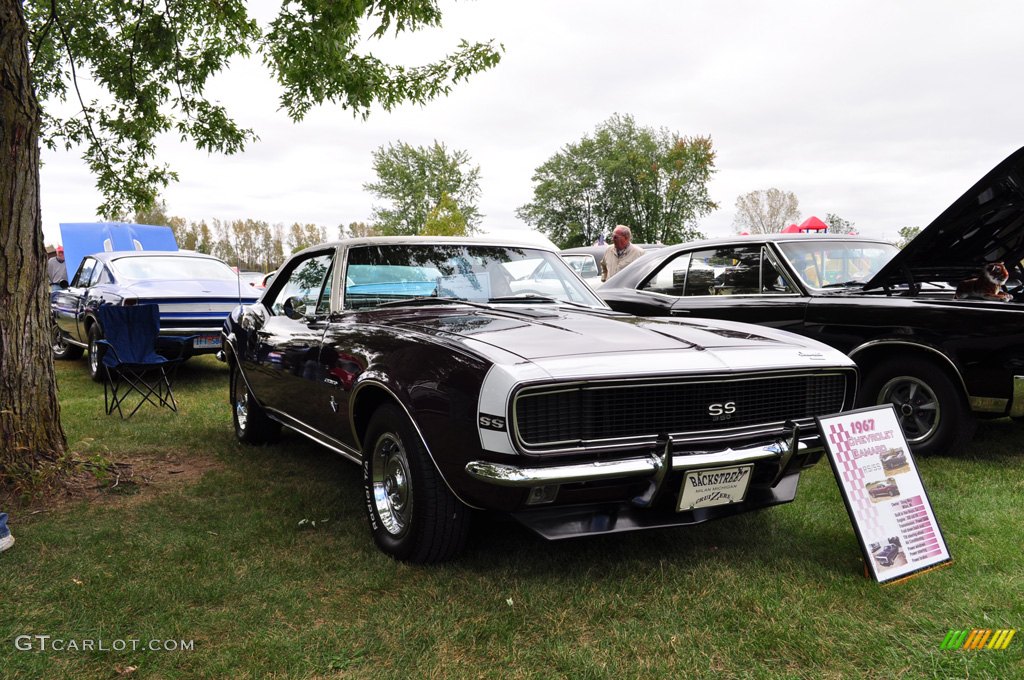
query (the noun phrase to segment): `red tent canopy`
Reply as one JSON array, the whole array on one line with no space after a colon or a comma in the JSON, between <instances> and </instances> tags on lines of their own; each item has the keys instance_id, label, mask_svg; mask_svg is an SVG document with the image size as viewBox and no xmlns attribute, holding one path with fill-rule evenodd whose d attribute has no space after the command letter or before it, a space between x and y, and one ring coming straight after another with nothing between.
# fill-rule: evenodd
<instances>
[{"instance_id":1,"label":"red tent canopy","mask_svg":"<svg viewBox=\"0 0 1024 680\"><path fill-rule=\"evenodd\" d=\"M781 233L800 233L801 229L797 224L794 223L787 226L781 230Z\"/></svg>"},{"instance_id":2,"label":"red tent canopy","mask_svg":"<svg viewBox=\"0 0 1024 680\"><path fill-rule=\"evenodd\" d=\"M827 231L828 225L815 216L811 216L800 225L800 231Z\"/></svg>"}]
</instances>

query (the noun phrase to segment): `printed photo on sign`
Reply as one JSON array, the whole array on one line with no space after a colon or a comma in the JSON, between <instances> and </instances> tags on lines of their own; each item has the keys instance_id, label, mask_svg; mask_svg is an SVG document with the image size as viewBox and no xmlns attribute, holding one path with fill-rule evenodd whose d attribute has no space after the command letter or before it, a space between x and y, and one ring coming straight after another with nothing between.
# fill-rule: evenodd
<instances>
[{"instance_id":1,"label":"printed photo on sign","mask_svg":"<svg viewBox=\"0 0 1024 680\"><path fill-rule=\"evenodd\" d=\"M884 583L952 561L893 407L886 405L816 419L824 437L827 453L864 554L865 562L877 581Z\"/></svg>"}]
</instances>

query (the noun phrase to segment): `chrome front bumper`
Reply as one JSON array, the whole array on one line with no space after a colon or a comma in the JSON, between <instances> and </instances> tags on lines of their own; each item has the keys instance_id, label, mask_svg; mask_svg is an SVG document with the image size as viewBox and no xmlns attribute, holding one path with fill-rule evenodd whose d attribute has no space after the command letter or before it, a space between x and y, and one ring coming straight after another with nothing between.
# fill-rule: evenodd
<instances>
[{"instance_id":1,"label":"chrome front bumper","mask_svg":"<svg viewBox=\"0 0 1024 680\"><path fill-rule=\"evenodd\" d=\"M642 457L610 461L598 461L546 467L528 467L481 461L472 461L466 465L467 472L475 479L505 487L535 487L631 477L652 477L659 481L670 471L702 469L775 460L779 461L779 477L786 470L792 457L798 453L805 454L812 450L808 443L799 439L799 430L795 428L789 441L781 439L749 448L690 452L675 454L671 453L671 442L666 442L660 456L652 453Z\"/></svg>"},{"instance_id":2,"label":"chrome front bumper","mask_svg":"<svg viewBox=\"0 0 1024 680\"><path fill-rule=\"evenodd\" d=\"M1013 393L1008 415L1017 418L1024 417L1024 376L1015 375L1013 378Z\"/></svg>"}]
</instances>

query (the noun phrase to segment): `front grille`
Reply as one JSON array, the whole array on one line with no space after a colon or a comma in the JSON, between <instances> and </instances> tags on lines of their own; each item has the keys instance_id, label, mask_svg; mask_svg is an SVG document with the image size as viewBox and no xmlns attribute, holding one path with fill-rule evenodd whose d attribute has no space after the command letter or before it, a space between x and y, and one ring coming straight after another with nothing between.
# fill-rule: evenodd
<instances>
[{"instance_id":1,"label":"front grille","mask_svg":"<svg viewBox=\"0 0 1024 680\"><path fill-rule=\"evenodd\" d=\"M519 442L527 449L573 447L598 442L656 436L660 434L680 435L697 432L724 432L764 424L806 419L837 412L843 408L847 390L847 376L841 373L830 373L678 382L642 383L588 383L563 387L557 386L531 387L520 391L515 400L514 416ZM712 404L723 413L717 418L711 414Z\"/></svg>"}]
</instances>

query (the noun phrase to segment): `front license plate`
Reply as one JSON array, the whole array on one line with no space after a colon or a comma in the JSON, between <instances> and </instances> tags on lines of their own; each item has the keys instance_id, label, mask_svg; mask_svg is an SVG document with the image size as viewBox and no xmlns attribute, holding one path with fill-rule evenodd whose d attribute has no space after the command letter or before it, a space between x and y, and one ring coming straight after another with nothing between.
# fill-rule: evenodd
<instances>
[{"instance_id":1,"label":"front license plate","mask_svg":"<svg viewBox=\"0 0 1024 680\"><path fill-rule=\"evenodd\" d=\"M201 335L195 338L194 337L193 346L196 349L221 348L221 335L210 335Z\"/></svg>"},{"instance_id":2,"label":"front license plate","mask_svg":"<svg viewBox=\"0 0 1024 680\"><path fill-rule=\"evenodd\" d=\"M684 479L677 508L678 512L740 502L745 498L752 473L753 465L693 470L684 472Z\"/></svg>"}]
</instances>

